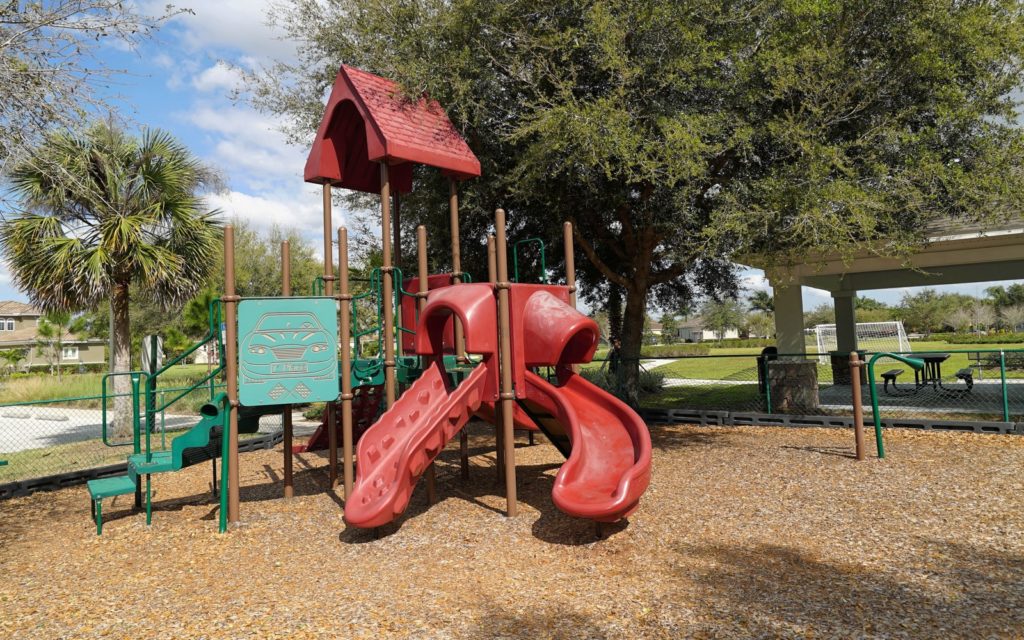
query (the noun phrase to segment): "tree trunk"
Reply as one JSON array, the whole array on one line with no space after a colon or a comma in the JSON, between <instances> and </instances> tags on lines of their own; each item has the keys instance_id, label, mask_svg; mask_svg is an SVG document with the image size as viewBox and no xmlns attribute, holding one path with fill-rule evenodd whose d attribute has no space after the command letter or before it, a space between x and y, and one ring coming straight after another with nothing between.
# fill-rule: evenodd
<instances>
[{"instance_id":1,"label":"tree trunk","mask_svg":"<svg viewBox=\"0 0 1024 640\"><path fill-rule=\"evenodd\" d=\"M639 286L632 281L626 291L626 301L622 331L621 364L624 400L628 404L635 408L639 406L639 366L643 336L644 323L646 315L647 286Z\"/></svg>"},{"instance_id":2,"label":"tree trunk","mask_svg":"<svg viewBox=\"0 0 1024 640\"><path fill-rule=\"evenodd\" d=\"M119 373L131 371L129 304L129 283L119 283L114 285L111 296L112 336L113 353L111 355L113 373ZM113 390L116 395L112 423L114 435L118 441L126 441L132 439L133 427L133 412L131 404L131 390L130 377L126 375L116 375L113 379Z\"/></svg>"}]
</instances>

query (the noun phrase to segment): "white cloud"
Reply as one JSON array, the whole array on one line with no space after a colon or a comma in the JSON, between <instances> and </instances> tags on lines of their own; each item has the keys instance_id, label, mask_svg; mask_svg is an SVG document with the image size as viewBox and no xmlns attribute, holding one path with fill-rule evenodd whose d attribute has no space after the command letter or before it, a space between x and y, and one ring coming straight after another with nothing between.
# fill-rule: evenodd
<instances>
[{"instance_id":1,"label":"white cloud","mask_svg":"<svg viewBox=\"0 0 1024 640\"><path fill-rule=\"evenodd\" d=\"M322 212L319 188L311 185L306 185L292 193L278 193L257 195L236 191L220 194L212 194L206 197L209 206L221 210L225 220L237 218L248 222L259 229L266 229L276 225L281 227L298 229L304 236L314 240L322 237ZM335 210L333 224L340 227L345 221L343 213Z\"/></svg>"},{"instance_id":2,"label":"white cloud","mask_svg":"<svg viewBox=\"0 0 1024 640\"><path fill-rule=\"evenodd\" d=\"M264 191L278 189L290 190L302 182L307 149L289 143L280 131L276 120L241 105L227 103L215 105L207 103L197 106L182 117L209 135L212 151L211 160L233 179L247 186L249 190Z\"/></svg>"},{"instance_id":3,"label":"white cloud","mask_svg":"<svg viewBox=\"0 0 1024 640\"><path fill-rule=\"evenodd\" d=\"M217 90L231 91L241 87L242 83L242 77L238 70L231 67L223 61L219 61L212 66L204 70L192 79L192 86L202 92L211 92Z\"/></svg>"},{"instance_id":4,"label":"white cloud","mask_svg":"<svg viewBox=\"0 0 1024 640\"><path fill-rule=\"evenodd\" d=\"M173 24L182 31L182 43L192 51L201 51L234 49L264 61L273 59L294 60L296 55L295 42L282 39L284 32L280 27L272 27L267 24L267 13L274 0L218 0L198 3L188 7L193 13L180 15L173 19ZM160 13L166 4L165 0L148 0L142 5L151 13Z\"/></svg>"}]
</instances>

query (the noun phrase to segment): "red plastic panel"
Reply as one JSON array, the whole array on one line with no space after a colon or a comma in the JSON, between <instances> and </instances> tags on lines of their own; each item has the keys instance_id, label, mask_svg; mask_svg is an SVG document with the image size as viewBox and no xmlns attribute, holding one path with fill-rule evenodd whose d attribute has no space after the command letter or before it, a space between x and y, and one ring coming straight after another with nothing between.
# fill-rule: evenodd
<instances>
[{"instance_id":1,"label":"red plastic panel","mask_svg":"<svg viewBox=\"0 0 1024 640\"><path fill-rule=\"evenodd\" d=\"M457 286L440 288L429 293L426 306L417 323L415 341L416 353L436 355L443 353L443 336L447 335L453 325L453 316L459 316L463 326L467 352L473 354L494 354L497 350L496 304L492 286L488 284L461 284Z\"/></svg>"},{"instance_id":2,"label":"red plastic panel","mask_svg":"<svg viewBox=\"0 0 1024 640\"><path fill-rule=\"evenodd\" d=\"M417 324L417 308L418 298L411 296L401 296L401 312L402 326L406 328L415 329ZM427 276L427 286L429 291L453 285L451 274L433 274ZM449 324L443 337L444 353L454 353L454 327ZM414 334L402 332L402 339L403 351L407 354L415 354L415 339ZM419 291L419 277L404 279L402 287L406 291L415 293Z\"/></svg>"},{"instance_id":3,"label":"red plastic panel","mask_svg":"<svg viewBox=\"0 0 1024 640\"><path fill-rule=\"evenodd\" d=\"M361 385L353 389L352 413L353 423L353 442L357 443L364 432L374 423L380 410L384 389L384 385ZM293 453L299 453L327 449L329 445L329 440L325 412L322 417L320 423L315 431L305 444L293 445ZM340 448L342 441L342 428L339 405L336 423L337 441Z\"/></svg>"}]
</instances>

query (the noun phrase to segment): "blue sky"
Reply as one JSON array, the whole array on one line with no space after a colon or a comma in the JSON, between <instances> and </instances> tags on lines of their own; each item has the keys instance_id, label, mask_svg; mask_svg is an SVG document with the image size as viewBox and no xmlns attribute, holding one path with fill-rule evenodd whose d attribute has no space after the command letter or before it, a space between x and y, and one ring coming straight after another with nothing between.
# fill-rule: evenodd
<instances>
[{"instance_id":1,"label":"blue sky","mask_svg":"<svg viewBox=\"0 0 1024 640\"><path fill-rule=\"evenodd\" d=\"M229 192L210 196L211 203L230 217L239 217L262 229L275 224L298 229L320 250L321 216L319 188L302 182L302 171L307 149L286 143L277 120L246 105L232 102L227 95L239 85L239 76L223 61L249 69L276 59L293 59L294 45L280 38L281 32L266 25L265 10L272 0L218 0L179 4L191 8L194 14L176 17L160 31L156 40L143 45L139 51L105 50L104 57L110 66L131 72L110 90L121 113L138 126L158 127L170 131L206 161L219 168L227 180ZM0 299L27 300L26 296L12 286L6 267L0 262ZM832 301L826 292L804 288L805 309ZM864 295L891 303L898 302L905 289L865 291ZM743 271L744 285L749 289L767 288L761 271ZM935 287L979 296L988 283ZM165 0L143 0L139 4L153 13L160 13ZM335 210L335 224L342 224L344 212Z\"/></svg>"}]
</instances>

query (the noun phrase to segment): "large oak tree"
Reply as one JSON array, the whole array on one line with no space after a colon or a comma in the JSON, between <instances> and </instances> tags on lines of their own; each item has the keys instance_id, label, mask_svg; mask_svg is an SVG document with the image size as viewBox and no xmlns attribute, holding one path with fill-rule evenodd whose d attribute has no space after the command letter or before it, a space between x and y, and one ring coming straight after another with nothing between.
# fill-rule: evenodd
<instances>
[{"instance_id":1,"label":"large oak tree","mask_svg":"<svg viewBox=\"0 0 1024 640\"><path fill-rule=\"evenodd\" d=\"M696 297L729 295L736 287L729 259L754 250L780 261L862 246L884 255L906 256L923 243L925 225L938 218L1000 219L1019 209L1022 139L1013 96L1024 62L1021 5L1016 1L748 0L387 0L287 0L274 16L301 44L300 64L280 64L254 77L256 103L289 117L295 139L307 143L321 116L324 93L342 61L400 80L411 97L426 92L442 102L481 160L484 177L465 186L464 251L470 268L482 269L482 238L496 205L509 209L513 235L556 234L561 219L575 221L585 291L595 299L623 295L625 303L622 344L627 386L634 401L645 311L652 302L679 309ZM445 256L445 184L421 171L405 219L433 223L436 256Z\"/></svg>"}]
</instances>

